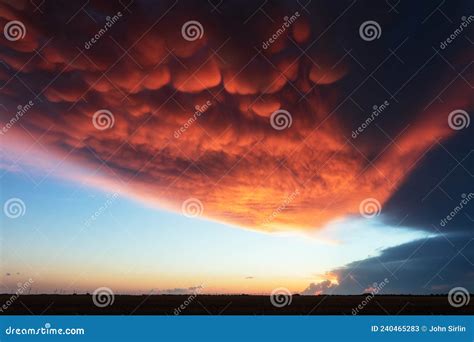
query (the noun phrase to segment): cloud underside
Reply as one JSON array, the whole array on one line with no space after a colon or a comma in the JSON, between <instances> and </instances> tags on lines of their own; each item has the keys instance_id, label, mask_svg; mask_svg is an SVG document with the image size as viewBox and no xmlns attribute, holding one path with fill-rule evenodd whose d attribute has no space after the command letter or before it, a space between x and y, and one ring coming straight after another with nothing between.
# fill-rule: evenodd
<instances>
[{"instance_id":1,"label":"cloud underside","mask_svg":"<svg viewBox=\"0 0 474 342\"><path fill-rule=\"evenodd\" d=\"M107 3L88 8L96 22L82 12L66 23L75 10L73 1L69 10L50 3L39 21L30 8L21 9L21 1L15 5L0 4L1 27L11 20L21 20L27 28L26 38L12 42L2 38L0 56L5 63L0 72L2 102L8 110L2 110L2 122L8 122L18 106L33 101L35 105L2 138L6 153L35 141L31 151L38 149L57 159L95 173L91 184L113 191L118 186L129 195L178 212L187 198L198 198L204 205L204 217L248 228L265 231L320 228L333 219L359 214L359 205L365 198L375 198L384 206L419 164L427 150L456 133L447 125L447 116L452 110L472 106L472 91L459 79L444 92L444 101L434 103L424 110L423 106L443 88L451 75L442 73L434 79L429 72L417 76L430 82L417 83L420 99L403 92L394 99L373 80L367 78L360 66L348 57L343 47L333 43L335 37L345 36L359 42L358 31L337 27L320 38L317 44L311 44L342 9L337 8L314 24L303 14L265 51L260 45L282 26L279 22L263 24L255 20L243 25L241 18L224 14L217 19L199 19L204 28L203 38L190 42L181 37L181 25L188 20L190 10L166 2L146 11L138 2L131 12ZM387 50L361 41L359 62L374 69L386 56ZM270 114L279 109L289 111L292 125L284 130L275 130L270 123ZM93 114L102 109L112 112L115 124L110 129L98 130L93 124ZM87 50L83 45L97 34L108 16L112 16L122 10L123 16ZM366 122L375 104L379 106L387 100L389 104L355 139L352 132ZM406 67L391 60L385 76L399 78L397 69ZM276 19L292 13L290 7L280 6L272 13ZM416 52L416 44L407 43L404 59ZM159 20L152 13L167 13ZM362 48L374 51L365 57ZM87 180L86 176L77 176L79 181Z\"/></svg>"}]
</instances>

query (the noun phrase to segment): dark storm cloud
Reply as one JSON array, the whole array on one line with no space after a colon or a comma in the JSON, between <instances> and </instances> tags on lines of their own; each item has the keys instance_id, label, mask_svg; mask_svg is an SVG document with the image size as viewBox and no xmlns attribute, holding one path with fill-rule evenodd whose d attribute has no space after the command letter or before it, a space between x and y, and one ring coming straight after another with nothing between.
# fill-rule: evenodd
<instances>
[{"instance_id":1,"label":"dark storm cloud","mask_svg":"<svg viewBox=\"0 0 474 342\"><path fill-rule=\"evenodd\" d=\"M303 293L308 294L316 294L322 292L326 294L351 294L364 293L376 283L386 282L380 294L421 294L446 293L454 287L462 287L474 292L474 251L473 247L474 233L461 235L457 234L445 235L427 239L418 240L384 250L379 256L357 261L332 271L338 278L339 284L335 285L327 281L316 284L312 283Z\"/></svg>"},{"instance_id":2,"label":"dark storm cloud","mask_svg":"<svg viewBox=\"0 0 474 342\"><path fill-rule=\"evenodd\" d=\"M445 142L435 142L432 147L426 154L422 162L405 181L385 205L384 210L386 222L395 225L413 227L435 233L441 231L448 234L473 232L474 220L474 202L473 198L474 192L474 143L473 136L474 130L472 126ZM446 216L451 216L451 212L455 212L452 218L446 221Z\"/></svg>"}]
</instances>

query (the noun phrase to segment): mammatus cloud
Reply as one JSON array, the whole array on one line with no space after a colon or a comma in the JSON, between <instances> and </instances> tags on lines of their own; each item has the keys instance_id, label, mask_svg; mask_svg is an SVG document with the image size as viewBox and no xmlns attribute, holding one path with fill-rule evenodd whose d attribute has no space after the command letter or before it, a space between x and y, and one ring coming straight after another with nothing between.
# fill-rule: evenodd
<instances>
[{"instance_id":1,"label":"mammatus cloud","mask_svg":"<svg viewBox=\"0 0 474 342\"><path fill-rule=\"evenodd\" d=\"M432 103L426 111L421 108L445 86L451 75L443 72L431 82L423 83L419 92L427 97L415 98L404 92L394 98L364 74L361 65L374 69L386 59L388 49L367 45L352 26L337 25L326 33L325 29L347 6L336 5L314 23L302 10L283 3L271 10L272 22L251 19L251 12L238 16L228 7L220 17L210 17L197 7L168 2L152 5L138 1L126 8L121 5L100 2L88 5L86 15L74 1L67 9L52 3L44 4L41 21L33 8L21 2L0 4L1 25L19 19L26 27L26 36L17 42L2 38L0 56L3 62L0 72L3 125L10 123L15 108L31 100L35 105L1 136L6 155L15 151L21 156L19 162L27 164L31 154L38 150L64 162L95 172L89 183L102 188L121 187L128 195L180 212L186 199L197 199L202 205L201 214L208 218L263 231L318 228L335 219L359 213L359 205L364 199L375 198L383 206L403 183L433 145L457 133L447 123L448 113L457 108L472 108L472 90L460 81L452 84L443 95L444 101ZM367 120L373 106L389 101L390 107L356 139L351 138L351 131ZM182 37L182 24L196 17L204 29L203 37L191 41ZM408 77L402 78L396 68L408 68L391 60L386 74L401 92ZM266 50L261 47L295 11L300 11L292 24ZM357 41L354 49L360 53L351 59L344 47L334 43L338 36ZM400 52L408 62L418 47L409 41ZM97 111L111 114L101 119L106 128L97 129ZM472 55L472 47L458 63L466 63ZM274 112L284 110L287 118L275 118ZM387 41L387 47L394 49L399 43ZM98 35L94 44L84 45Z\"/></svg>"}]
</instances>

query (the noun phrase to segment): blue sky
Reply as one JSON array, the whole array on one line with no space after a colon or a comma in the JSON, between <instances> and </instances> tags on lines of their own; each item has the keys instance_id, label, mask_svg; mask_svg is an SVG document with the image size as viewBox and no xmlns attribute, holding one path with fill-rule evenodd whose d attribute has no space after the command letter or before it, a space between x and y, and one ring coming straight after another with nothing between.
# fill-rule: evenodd
<instances>
[{"instance_id":1,"label":"blue sky","mask_svg":"<svg viewBox=\"0 0 474 342\"><path fill-rule=\"evenodd\" d=\"M203 284L205 293L266 293L279 286L284 286L296 292L302 291L308 283L331 278L326 272L355 260L378 254L381 249L420 238L423 234L401 228L390 228L377 221L353 218L332 223L327 229L312 233L266 233L238 228L204 219L189 218L179 213L165 211L142 202L130 199L122 194L118 196L59 178L49 177L40 183L33 183L43 179L40 171L29 170L28 176L17 172L5 172L1 178L3 202L12 197L21 198L26 206L25 215L14 219L2 216L2 278L7 287L22 279L32 277L37 291L52 292L56 290L86 292L105 285L122 292L138 293L190 287ZM97 212L96 220L90 219Z\"/></svg>"}]
</instances>

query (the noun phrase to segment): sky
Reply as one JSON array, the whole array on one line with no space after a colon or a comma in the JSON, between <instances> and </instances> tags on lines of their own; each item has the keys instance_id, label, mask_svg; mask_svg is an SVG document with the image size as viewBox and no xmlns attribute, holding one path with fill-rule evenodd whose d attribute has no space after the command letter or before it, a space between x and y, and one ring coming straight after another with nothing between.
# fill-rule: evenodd
<instances>
[{"instance_id":1,"label":"sky","mask_svg":"<svg viewBox=\"0 0 474 342\"><path fill-rule=\"evenodd\" d=\"M384 281L384 293L445 293L457 285L474 291L473 221L474 169L472 110L473 106L473 3L459 0L448 6L430 1L389 3L354 1L304 3L280 1L273 4L231 1L217 5L188 1L135 1L127 5L112 1L73 2L66 8L50 1L37 6L27 1L5 1L0 4L0 23L4 30L0 42L0 176L2 208L0 281L5 292L14 292L18 282L33 278L33 292L91 292L104 285L119 293L188 293L200 285L204 293L235 293L266 294L281 286L296 294L358 294Z\"/></svg>"}]
</instances>

